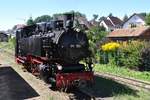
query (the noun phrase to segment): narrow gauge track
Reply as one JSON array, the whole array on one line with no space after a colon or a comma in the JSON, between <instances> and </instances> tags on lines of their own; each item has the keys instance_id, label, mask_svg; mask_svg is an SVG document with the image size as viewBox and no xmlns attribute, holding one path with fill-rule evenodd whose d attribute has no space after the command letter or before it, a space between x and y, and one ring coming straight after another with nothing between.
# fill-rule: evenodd
<instances>
[{"instance_id":1,"label":"narrow gauge track","mask_svg":"<svg viewBox=\"0 0 150 100\"><path fill-rule=\"evenodd\" d=\"M127 84L135 86L141 88L145 89L150 91L150 83L143 81L131 78L121 76L108 73L97 73L96 71L95 75L105 78L113 79L113 80L122 82L123 83L127 83Z\"/></svg>"}]
</instances>

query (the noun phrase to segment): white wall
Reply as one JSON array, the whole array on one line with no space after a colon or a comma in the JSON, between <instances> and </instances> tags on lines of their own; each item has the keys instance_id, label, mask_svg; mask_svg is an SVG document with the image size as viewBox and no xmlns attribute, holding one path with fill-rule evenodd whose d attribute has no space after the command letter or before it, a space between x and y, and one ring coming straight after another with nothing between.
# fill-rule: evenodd
<instances>
[{"instance_id":1,"label":"white wall","mask_svg":"<svg viewBox=\"0 0 150 100\"><path fill-rule=\"evenodd\" d=\"M145 21L142 20L139 16L135 15L131 17L128 21L124 23L123 28L129 28L131 25L131 23L135 24L137 26L145 25Z\"/></svg>"},{"instance_id":2,"label":"white wall","mask_svg":"<svg viewBox=\"0 0 150 100\"><path fill-rule=\"evenodd\" d=\"M107 32L112 32L110 31L114 30L119 28L113 27L108 27L103 20L102 22L101 20L100 26L106 27L105 28Z\"/></svg>"},{"instance_id":3,"label":"white wall","mask_svg":"<svg viewBox=\"0 0 150 100\"><path fill-rule=\"evenodd\" d=\"M107 25L106 25L104 21L101 21L100 26L101 26L105 27L106 31L109 31L109 29Z\"/></svg>"}]
</instances>

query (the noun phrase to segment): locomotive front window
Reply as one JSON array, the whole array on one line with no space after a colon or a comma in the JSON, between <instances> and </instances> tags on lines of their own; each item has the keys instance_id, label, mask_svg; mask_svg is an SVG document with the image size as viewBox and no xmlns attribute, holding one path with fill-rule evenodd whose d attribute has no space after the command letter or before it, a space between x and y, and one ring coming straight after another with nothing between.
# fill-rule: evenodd
<instances>
[{"instance_id":1,"label":"locomotive front window","mask_svg":"<svg viewBox=\"0 0 150 100\"><path fill-rule=\"evenodd\" d=\"M70 48L74 48L76 46L72 44L71 43Z\"/></svg>"},{"instance_id":2,"label":"locomotive front window","mask_svg":"<svg viewBox=\"0 0 150 100\"><path fill-rule=\"evenodd\" d=\"M81 45L77 44L76 43L76 48L81 48Z\"/></svg>"},{"instance_id":3,"label":"locomotive front window","mask_svg":"<svg viewBox=\"0 0 150 100\"><path fill-rule=\"evenodd\" d=\"M70 48L81 48L81 45L79 44L72 44L71 43Z\"/></svg>"}]
</instances>

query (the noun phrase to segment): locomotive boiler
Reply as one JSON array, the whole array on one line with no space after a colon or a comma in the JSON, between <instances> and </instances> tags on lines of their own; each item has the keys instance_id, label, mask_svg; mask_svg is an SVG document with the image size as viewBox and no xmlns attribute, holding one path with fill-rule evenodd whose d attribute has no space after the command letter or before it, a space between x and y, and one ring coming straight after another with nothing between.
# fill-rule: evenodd
<instances>
[{"instance_id":1,"label":"locomotive boiler","mask_svg":"<svg viewBox=\"0 0 150 100\"><path fill-rule=\"evenodd\" d=\"M90 59L90 55L88 39L85 33L80 31L76 31L74 27L74 14L65 14L60 17L61 18L57 18L55 17L53 21L48 22L38 23L34 25L22 27L22 28L17 29L16 34L16 46L15 53L16 61L23 64L27 70L31 72L35 75L39 76L43 79L48 83L50 83L52 87L59 88L70 87L76 85L74 86L79 86L83 84L84 83L91 83L93 82L93 78L92 63ZM87 63L85 64L81 64L80 61L83 60Z\"/></svg>"}]
</instances>

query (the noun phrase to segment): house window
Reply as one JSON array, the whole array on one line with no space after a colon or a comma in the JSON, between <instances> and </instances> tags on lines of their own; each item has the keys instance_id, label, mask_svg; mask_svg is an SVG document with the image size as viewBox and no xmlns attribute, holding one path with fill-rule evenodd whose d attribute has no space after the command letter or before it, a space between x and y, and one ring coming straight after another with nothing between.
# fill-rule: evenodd
<instances>
[{"instance_id":1,"label":"house window","mask_svg":"<svg viewBox=\"0 0 150 100\"><path fill-rule=\"evenodd\" d=\"M110 29L111 33L114 29Z\"/></svg>"},{"instance_id":2,"label":"house window","mask_svg":"<svg viewBox=\"0 0 150 100\"><path fill-rule=\"evenodd\" d=\"M133 28L138 26L134 23L130 23L130 27Z\"/></svg>"}]
</instances>

